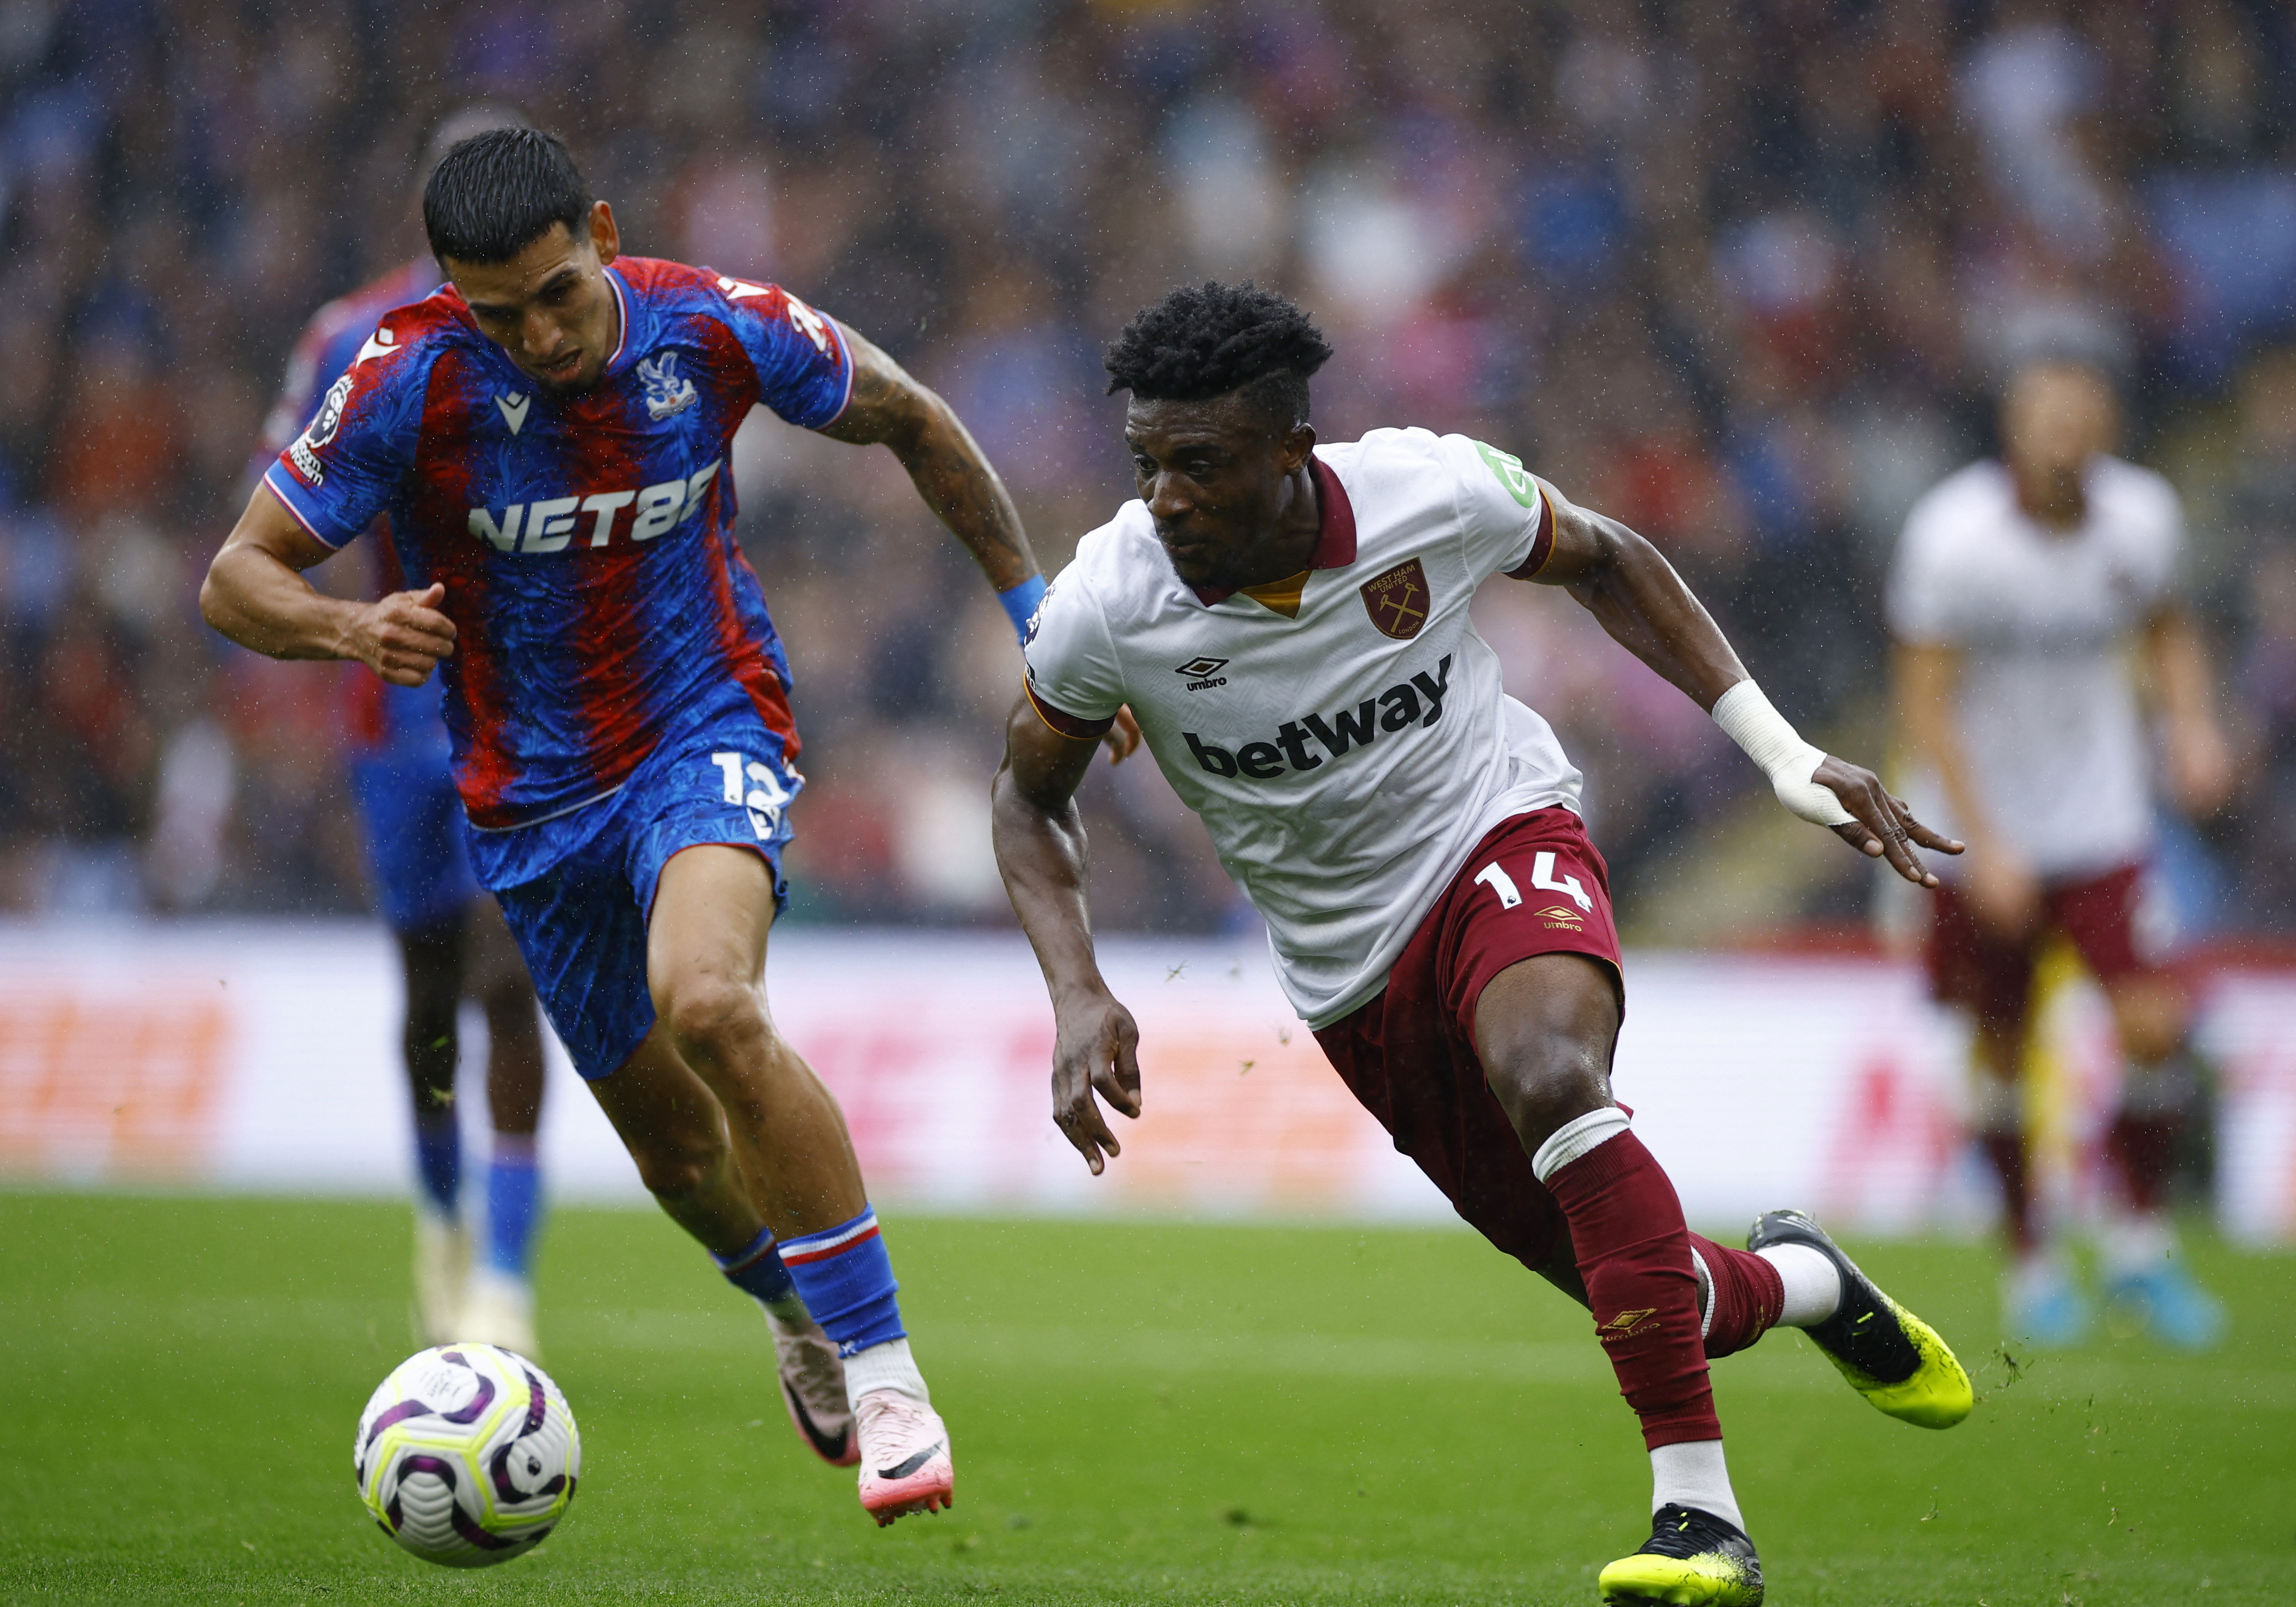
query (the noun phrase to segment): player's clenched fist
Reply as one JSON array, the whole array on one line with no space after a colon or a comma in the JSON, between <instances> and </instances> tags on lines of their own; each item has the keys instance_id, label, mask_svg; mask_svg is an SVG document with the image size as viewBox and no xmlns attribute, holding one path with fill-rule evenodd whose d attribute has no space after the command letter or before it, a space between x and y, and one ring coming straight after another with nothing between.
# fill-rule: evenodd
<instances>
[{"instance_id":1,"label":"player's clenched fist","mask_svg":"<svg viewBox=\"0 0 2296 1607\"><path fill-rule=\"evenodd\" d=\"M413 687L425 684L439 660L454 652L457 627L437 606L444 598L444 586L435 583L424 591L392 593L361 610L351 626L351 654L393 685Z\"/></svg>"},{"instance_id":2,"label":"player's clenched fist","mask_svg":"<svg viewBox=\"0 0 2296 1607\"><path fill-rule=\"evenodd\" d=\"M1128 1011L1112 997L1103 995L1095 1002L1056 1008L1057 1027L1052 1087L1054 1121L1097 1176L1103 1170L1106 1157L1117 1156L1121 1151L1094 1096L1095 1091L1125 1117L1136 1119L1141 1109L1136 1027Z\"/></svg>"}]
</instances>

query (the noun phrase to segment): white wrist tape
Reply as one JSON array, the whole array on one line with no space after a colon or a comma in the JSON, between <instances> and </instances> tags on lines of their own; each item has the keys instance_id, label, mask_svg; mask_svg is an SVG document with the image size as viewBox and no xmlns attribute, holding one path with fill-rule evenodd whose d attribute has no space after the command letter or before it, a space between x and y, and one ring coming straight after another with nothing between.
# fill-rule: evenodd
<instances>
[{"instance_id":1,"label":"white wrist tape","mask_svg":"<svg viewBox=\"0 0 2296 1607\"><path fill-rule=\"evenodd\" d=\"M1796 816L1813 824L1830 827L1855 820L1831 790L1816 783L1811 777L1826 757L1823 750L1807 742L1776 710L1751 679L1733 685L1714 705L1711 717L1767 775L1780 802Z\"/></svg>"}]
</instances>

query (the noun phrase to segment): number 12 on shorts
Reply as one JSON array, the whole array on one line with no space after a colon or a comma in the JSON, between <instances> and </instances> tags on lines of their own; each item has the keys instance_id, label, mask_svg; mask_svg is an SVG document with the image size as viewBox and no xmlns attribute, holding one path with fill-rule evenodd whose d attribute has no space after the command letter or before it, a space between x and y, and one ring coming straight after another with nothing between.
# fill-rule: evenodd
<instances>
[{"instance_id":1,"label":"number 12 on shorts","mask_svg":"<svg viewBox=\"0 0 2296 1607\"><path fill-rule=\"evenodd\" d=\"M779 828L783 810L793 796L772 768L762 762L747 760L742 753L729 751L712 753L709 760L722 772L724 800L728 804L746 808L754 832L761 841L771 840ZM744 789L744 775L754 786Z\"/></svg>"},{"instance_id":2,"label":"number 12 on shorts","mask_svg":"<svg viewBox=\"0 0 2296 1607\"><path fill-rule=\"evenodd\" d=\"M1539 851L1533 861L1532 884L1535 889L1566 894L1584 912L1592 913L1592 901L1578 877L1566 873L1558 879L1554 874L1556 856L1553 851ZM1505 910L1519 906L1524 900L1513 878L1494 860L1475 875L1474 883L1490 886Z\"/></svg>"}]
</instances>

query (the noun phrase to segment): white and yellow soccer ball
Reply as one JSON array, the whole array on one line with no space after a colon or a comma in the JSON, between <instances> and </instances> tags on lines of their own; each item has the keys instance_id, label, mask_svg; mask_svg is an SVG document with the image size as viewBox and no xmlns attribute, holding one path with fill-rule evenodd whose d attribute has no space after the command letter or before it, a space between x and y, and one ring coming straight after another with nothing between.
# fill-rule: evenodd
<instances>
[{"instance_id":1,"label":"white and yellow soccer ball","mask_svg":"<svg viewBox=\"0 0 2296 1607\"><path fill-rule=\"evenodd\" d=\"M455 1344L422 1350L396 1367L373 1393L361 1415L354 1448L354 1470L363 1500L380 1525L404 1548L424 1560L456 1568L487 1566L522 1554L541 1542L561 1521L576 1490L580 1462L579 1433L564 1395L540 1368L512 1351L487 1344Z\"/></svg>"}]
</instances>

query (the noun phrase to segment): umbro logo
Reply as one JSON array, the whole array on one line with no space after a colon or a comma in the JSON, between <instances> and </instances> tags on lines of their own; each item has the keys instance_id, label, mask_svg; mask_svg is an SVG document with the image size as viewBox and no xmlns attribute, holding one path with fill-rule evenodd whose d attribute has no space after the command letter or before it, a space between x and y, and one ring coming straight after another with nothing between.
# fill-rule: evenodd
<instances>
[{"instance_id":1,"label":"umbro logo","mask_svg":"<svg viewBox=\"0 0 2296 1607\"><path fill-rule=\"evenodd\" d=\"M496 393L494 399L504 421L513 436L519 435L528 416L531 401L531 396L514 393Z\"/></svg>"},{"instance_id":2,"label":"umbro logo","mask_svg":"<svg viewBox=\"0 0 2296 1607\"><path fill-rule=\"evenodd\" d=\"M1537 912L1535 916L1544 921L1550 926L1567 926L1573 930L1582 930L1584 918L1577 911L1559 905L1550 906Z\"/></svg>"},{"instance_id":3,"label":"umbro logo","mask_svg":"<svg viewBox=\"0 0 2296 1607\"><path fill-rule=\"evenodd\" d=\"M1226 678L1218 674L1230 660L1223 658L1199 656L1177 668L1174 672L1191 678L1185 689L1191 692L1226 685Z\"/></svg>"},{"instance_id":4,"label":"umbro logo","mask_svg":"<svg viewBox=\"0 0 2296 1607\"><path fill-rule=\"evenodd\" d=\"M1600 1326L1597 1332L1627 1336L1641 1332L1648 1320L1657 1315L1655 1308L1643 1308L1623 1312Z\"/></svg>"}]
</instances>

